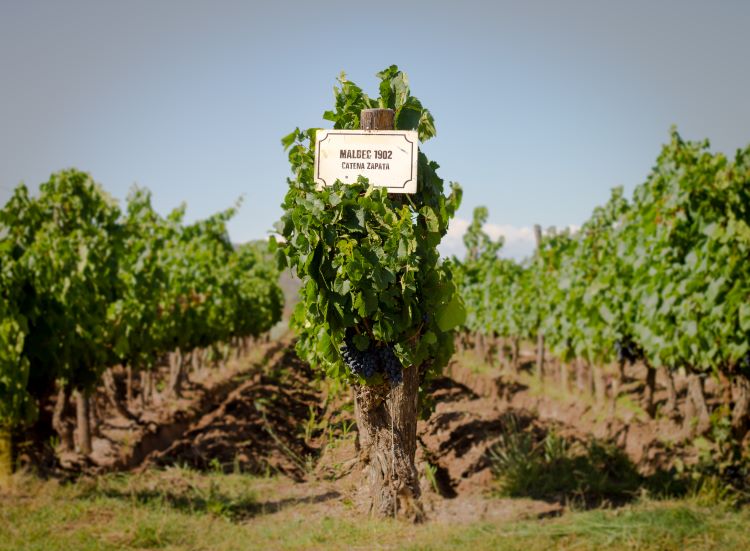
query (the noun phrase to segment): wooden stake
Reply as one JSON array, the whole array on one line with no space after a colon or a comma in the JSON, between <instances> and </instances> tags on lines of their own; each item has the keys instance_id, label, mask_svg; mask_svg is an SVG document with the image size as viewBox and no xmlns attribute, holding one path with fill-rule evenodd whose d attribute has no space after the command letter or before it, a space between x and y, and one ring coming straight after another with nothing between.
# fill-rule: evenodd
<instances>
[{"instance_id":1,"label":"wooden stake","mask_svg":"<svg viewBox=\"0 0 750 551\"><path fill-rule=\"evenodd\" d=\"M540 329L537 332L537 354L536 375L541 381L543 377L544 363L544 356L545 352L544 347L544 336ZM542 235L541 226L537 224L534 227L534 232L536 243L536 253L539 258L540 254Z\"/></svg>"},{"instance_id":2,"label":"wooden stake","mask_svg":"<svg viewBox=\"0 0 750 551\"><path fill-rule=\"evenodd\" d=\"M360 129L365 130L393 130L394 128L395 112L390 109L363 109L360 114Z\"/></svg>"},{"instance_id":3,"label":"wooden stake","mask_svg":"<svg viewBox=\"0 0 750 551\"><path fill-rule=\"evenodd\" d=\"M421 503L418 475L415 465L417 414L417 403L419 384L419 366L411 365L403 369L403 383L391 389L386 385L375 387L356 385L354 389L355 399L355 417L357 422L361 464L363 468L363 484L369 492L369 511L379 516L397 516L416 521L423 520L424 514ZM389 109L367 109L360 112L360 128L366 130L394 130L394 112Z\"/></svg>"}]
</instances>

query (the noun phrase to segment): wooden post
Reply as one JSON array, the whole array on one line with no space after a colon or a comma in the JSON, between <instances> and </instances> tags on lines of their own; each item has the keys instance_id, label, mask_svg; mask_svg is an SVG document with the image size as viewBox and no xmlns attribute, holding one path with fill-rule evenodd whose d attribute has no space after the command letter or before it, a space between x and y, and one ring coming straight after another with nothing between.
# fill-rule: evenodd
<instances>
[{"instance_id":1,"label":"wooden post","mask_svg":"<svg viewBox=\"0 0 750 551\"><path fill-rule=\"evenodd\" d=\"M538 328L537 335L537 352L536 375L541 381L543 379L544 361L544 336L541 330ZM534 227L534 232L536 243L536 252L538 258L540 256L542 235L541 226L537 224Z\"/></svg>"},{"instance_id":2,"label":"wooden post","mask_svg":"<svg viewBox=\"0 0 750 551\"><path fill-rule=\"evenodd\" d=\"M420 522L424 516L421 503L418 475L415 465L417 414L417 403L419 384L419 365L404 366L402 383L392 389L388 384L376 386L354 385L355 415L358 428L358 449L363 478L360 488L369 493L366 497L369 512L378 516L397 516ZM389 109L367 109L360 112L360 128L367 130L392 130L394 126L394 112Z\"/></svg>"},{"instance_id":3,"label":"wooden post","mask_svg":"<svg viewBox=\"0 0 750 551\"><path fill-rule=\"evenodd\" d=\"M395 113L392 109L363 109L360 114L360 130L394 130Z\"/></svg>"}]
</instances>

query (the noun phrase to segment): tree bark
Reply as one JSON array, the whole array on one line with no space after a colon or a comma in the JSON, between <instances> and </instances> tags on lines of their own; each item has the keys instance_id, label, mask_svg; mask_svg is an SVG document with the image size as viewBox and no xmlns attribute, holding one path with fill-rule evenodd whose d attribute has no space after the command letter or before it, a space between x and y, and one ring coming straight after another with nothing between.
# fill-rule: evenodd
<instances>
[{"instance_id":1,"label":"tree bark","mask_svg":"<svg viewBox=\"0 0 750 551\"><path fill-rule=\"evenodd\" d=\"M418 475L415 465L417 412L417 396L419 385L419 373L415 365L404 369L404 382L392 390L387 384L376 387L368 386L355 386L355 413L358 429L359 458L363 477L363 489L367 489L368 513L382 517L399 517L418 522L424 519Z\"/></svg>"},{"instance_id":2,"label":"tree bark","mask_svg":"<svg viewBox=\"0 0 750 551\"><path fill-rule=\"evenodd\" d=\"M60 437L60 441L61 451L66 452L74 450L73 425L69 418L69 389L65 385L58 383L60 386L54 408L52 420L52 424L54 429Z\"/></svg>"},{"instance_id":3,"label":"tree bark","mask_svg":"<svg viewBox=\"0 0 750 551\"><path fill-rule=\"evenodd\" d=\"M650 366L646 366L647 368L646 378L643 397L643 407L650 418L654 418L655 414L655 402L654 397L656 386L656 370Z\"/></svg>"},{"instance_id":4,"label":"tree bark","mask_svg":"<svg viewBox=\"0 0 750 551\"><path fill-rule=\"evenodd\" d=\"M735 436L740 443L748 432L748 424L750 413L750 381L744 374L738 374L734 376L732 388L733 392L732 426Z\"/></svg>"},{"instance_id":5,"label":"tree bark","mask_svg":"<svg viewBox=\"0 0 750 551\"><path fill-rule=\"evenodd\" d=\"M75 394L76 398L77 435L78 446L80 453L87 456L91 454L92 450L89 395L88 391L81 389L77 389Z\"/></svg>"},{"instance_id":6,"label":"tree bark","mask_svg":"<svg viewBox=\"0 0 750 551\"><path fill-rule=\"evenodd\" d=\"M11 483L11 478L13 471L12 444L12 432L10 426L4 424L0 424L0 489L4 489L10 487Z\"/></svg>"}]
</instances>

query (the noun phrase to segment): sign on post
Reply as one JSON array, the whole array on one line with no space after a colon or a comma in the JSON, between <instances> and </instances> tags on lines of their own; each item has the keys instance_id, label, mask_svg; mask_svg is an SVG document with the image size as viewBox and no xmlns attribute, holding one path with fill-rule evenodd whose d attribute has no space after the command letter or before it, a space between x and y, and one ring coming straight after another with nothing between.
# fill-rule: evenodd
<instances>
[{"instance_id":1,"label":"sign on post","mask_svg":"<svg viewBox=\"0 0 750 551\"><path fill-rule=\"evenodd\" d=\"M372 185L387 188L389 193L415 193L417 189L418 139L416 131L333 130L321 129L316 132L316 148L314 170L315 180L319 187L332 186L337 179L346 184L354 183L360 175L367 178Z\"/></svg>"}]
</instances>

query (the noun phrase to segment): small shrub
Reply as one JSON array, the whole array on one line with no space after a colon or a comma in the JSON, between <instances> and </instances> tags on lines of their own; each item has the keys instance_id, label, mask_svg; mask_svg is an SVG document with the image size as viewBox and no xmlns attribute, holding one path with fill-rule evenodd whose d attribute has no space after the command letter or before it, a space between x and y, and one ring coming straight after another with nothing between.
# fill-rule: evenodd
<instances>
[{"instance_id":1,"label":"small shrub","mask_svg":"<svg viewBox=\"0 0 750 551\"><path fill-rule=\"evenodd\" d=\"M644 481L624 453L614 446L594 440L585 445L580 442L564 438L554 431L536 435L530 428L521 431L515 418L510 418L504 431L497 442L489 451L489 458L493 472L497 479L499 494L512 497L529 497L537 499L549 499L588 506L627 501L637 494Z\"/></svg>"}]
</instances>

